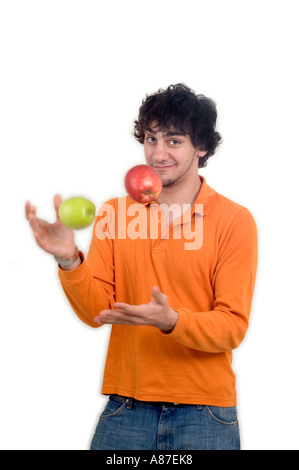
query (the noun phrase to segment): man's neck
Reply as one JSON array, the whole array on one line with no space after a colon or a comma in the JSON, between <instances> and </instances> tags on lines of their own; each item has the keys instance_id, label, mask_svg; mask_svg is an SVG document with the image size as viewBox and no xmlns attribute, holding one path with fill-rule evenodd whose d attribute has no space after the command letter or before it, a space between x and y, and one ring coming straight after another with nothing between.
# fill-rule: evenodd
<instances>
[{"instance_id":1,"label":"man's neck","mask_svg":"<svg viewBox=\"0 0 299 470\"><path fill-rule=\"evenodd\" d=\"M163 187L162 191L157 201L160 204L165 204L169 206L173 204L179 204L182 209L184 204L193 204L199 192L201 185L201 180L198 175L190 182L189 180L188 184L180 184L180 181L177 185L167 187Z\"/></svg>"},{"instance_id":2,"label":"man's neck","mask_svg":"<svg viewBox=\"0 0 299 470\"><path fill-rule=\"evenodd\" d=\"M171 225L178 217L179 219L186 209L186 205L192 205L196 199L200 189L201 185L201 180L199 176L191 182L194 184L185 184L180 186L179 184L172 186L163 188L162 192L157 201L160 205L163 204L163 210L166 216L167 226Z\"/></svg>"}]
</instances>

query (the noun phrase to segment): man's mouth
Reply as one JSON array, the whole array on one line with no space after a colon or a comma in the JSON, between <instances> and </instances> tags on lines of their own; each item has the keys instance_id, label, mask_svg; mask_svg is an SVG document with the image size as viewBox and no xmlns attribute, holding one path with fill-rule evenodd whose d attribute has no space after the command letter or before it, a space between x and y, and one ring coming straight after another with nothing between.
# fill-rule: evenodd
<instances>
[{"instance_id":1,"label":"man's mouth","mask_svg":"<svg viewBox=\"0 0 299 470\"><path fill-rule=\"evenodd\" d=\"M170 164L166 165L152 165L154 169L159 171L162 170L172 168L176 165L174 164Z\"/></svg>"}]
</instances>

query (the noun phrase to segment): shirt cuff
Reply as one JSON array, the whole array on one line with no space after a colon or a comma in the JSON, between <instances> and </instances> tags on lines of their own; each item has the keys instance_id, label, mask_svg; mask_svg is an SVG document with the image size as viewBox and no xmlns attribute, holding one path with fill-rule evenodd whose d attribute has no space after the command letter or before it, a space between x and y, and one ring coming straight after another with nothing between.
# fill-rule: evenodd
<instances>
[{"instance_id":1,"label":"shirt cuff","mask_svg":"<svg viewBox=\"0 0 299 470\"><path fill-rule=\"evenodd\" d=\"M178 319L176 324L172 331L168 333L166 332L161 331L161 333L170 337L178 341L184 336L189 327L190 321L189 312L185 309L174 309L178 314Z\"/></svg>"},{"instance_id":2,"label":"shirt cuff","mask_svg":"<svg viewBox=\"0 0 299 470\"><path fill-rule=\"evenodd\" d=\"M64 270L58 265L58 273L61 280L63 280L73 282L78 282L83 278L85 274L87 269L87 265L85 261L85 257L83 252L79 251L79 255L81 259L81 264L76 268L70 271Z\"/></svg>"}]
</instances>

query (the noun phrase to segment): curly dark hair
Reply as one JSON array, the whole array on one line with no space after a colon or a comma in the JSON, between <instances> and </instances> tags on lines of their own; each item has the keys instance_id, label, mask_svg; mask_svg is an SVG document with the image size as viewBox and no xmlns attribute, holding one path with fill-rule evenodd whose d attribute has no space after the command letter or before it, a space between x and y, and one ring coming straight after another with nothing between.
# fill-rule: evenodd
<instances>
[{"instance_id":1,"label":"curly dark hair","mask_svg":"<svg viewBox=\"0 0 299 470\"><path fill-rule=\"evenodd\" d=\"M154 122L160 131L165 131L173 128L190 136L193 146L207 152L204 157L199 158L199 168L206 167L208 158L214 155L216 148L222 141L221 135L215 131L217 116L216 104L213 100L201 94L196 96L195 92L184 84L181 83L169 86L167 89L160 89L155 93L147 96L142 102L139 112L138 120L134 121L135 125L133 134L138 141L143 144L145 137L145 131L149 129Z\"/></svg>"}]
</instances>

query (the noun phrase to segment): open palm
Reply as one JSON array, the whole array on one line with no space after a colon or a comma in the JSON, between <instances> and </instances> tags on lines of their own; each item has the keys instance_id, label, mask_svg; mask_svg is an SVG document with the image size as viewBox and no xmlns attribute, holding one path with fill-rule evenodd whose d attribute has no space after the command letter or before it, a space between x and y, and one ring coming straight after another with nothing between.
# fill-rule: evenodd
<instances>
[{"instance_id":1,"label":"open palm","mask_svg":"<svg viewBox=\"0 0 299 470\"><path fill-rule=\"evenodd\" d=\"M74 232L63 225L59 218L59 212L58 214L59 207L62 202L62 197L59 195L55 195L54 200L54 206L56 213L56 220L54 223L50 223L36 216L36 208L28 201L26 202L25 209L25 215L33 231L33 234L38 245L45 251L61 258L68 259L74 255L75 247Z\"/></svg>"}]
</instances>

